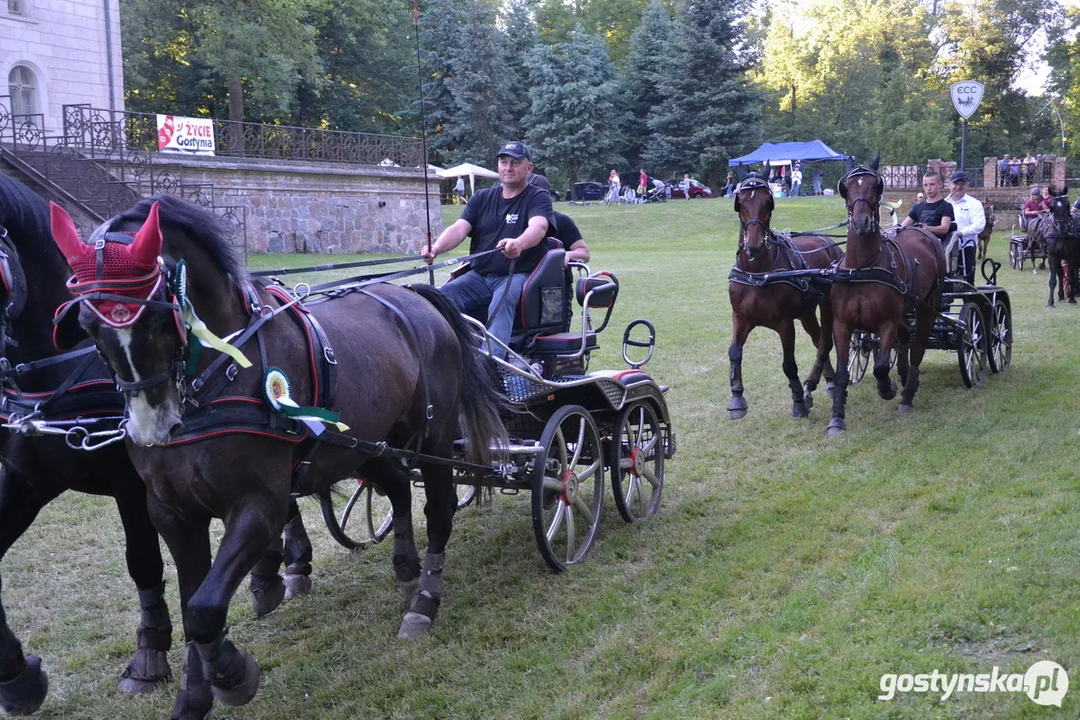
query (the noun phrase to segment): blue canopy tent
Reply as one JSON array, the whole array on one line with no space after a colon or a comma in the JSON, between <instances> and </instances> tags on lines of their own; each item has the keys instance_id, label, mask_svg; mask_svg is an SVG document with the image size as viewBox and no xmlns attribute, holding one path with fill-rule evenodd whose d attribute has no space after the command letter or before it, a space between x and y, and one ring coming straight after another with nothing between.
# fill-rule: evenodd
<instances>
[{"instance_id":1,"label":"blue canopy tent","mask_svg":"<svg viewBox=\"0 0 1080 720\"><path fill-rule=\"evenodd\" d=\"M765 143L754 151L744 156L729 160L729 166L759 164L768 161L774 164L787 164L792 162L850 161L855 157L837 153L819 140L805 142Z\"/></svg>"}]
</instances>

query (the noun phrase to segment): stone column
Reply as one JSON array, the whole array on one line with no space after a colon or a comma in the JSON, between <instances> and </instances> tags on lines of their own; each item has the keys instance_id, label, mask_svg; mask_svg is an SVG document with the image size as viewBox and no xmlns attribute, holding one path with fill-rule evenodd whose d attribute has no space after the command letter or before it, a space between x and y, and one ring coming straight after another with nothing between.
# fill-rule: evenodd
<instances>
[{"instance_id":1,"label":"stone column","mask_svg":"<svg viewBox=\"0 0 1080 720\"><path fill-rule=\"evenodd\" d=\"M984 157L983 164L983 182L982 187L987 188L994 188L997 184L997 176L998 158L994 157Z\"/></svg>"},{"instance_id":2,"label":"stone column","mask_svg":"<svg viewBox=\"0 0 1080 720\"><path fill-rule=\"evenodd\" d=\"M1052 158L1051 183L1051 187L1057 190L1064 188L1066 184L1066 161L1064 157L1059 156Z\"/></svg>"}]
</instances>

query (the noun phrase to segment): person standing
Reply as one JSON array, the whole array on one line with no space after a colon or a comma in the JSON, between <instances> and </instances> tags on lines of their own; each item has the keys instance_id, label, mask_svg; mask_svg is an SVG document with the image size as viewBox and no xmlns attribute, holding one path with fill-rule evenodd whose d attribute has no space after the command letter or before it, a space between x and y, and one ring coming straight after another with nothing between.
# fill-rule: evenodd
<instances>
[{"instance_id":1,"label":"person standing","mask_svg":"<svg viewBox=\"0 0 1080 720\"><path fill-rule=\"evenodd\" d=\"M1036 160L1031 152L1027 152L1025 157L1022 161L1023 171L1024 183L1030 185L1034 179Z\"/></svg>"},{"instance_id":2,"label":"person standing","mask_svg":"<svg viewBox=\"0 0 1080 720\"><path fill-rule=\"evenodd\" d=\"M791 179L792 180L791 197L797 197L801 196L801 185L803 177L801 166L796 164L793 168Z\"/></svg>"},{"instance_id":3,"label":"person standing","mask_svg":"<svg viewBox=\"0 0 1080 720\"><path fill-rule=\"evenodd\" d=\"M947 199L954 209L961 251L962 269L965 279L969 284L974 285L975 279L975 259L978 236L985 228L986 220L982 202L970 195L966 194L968 177L964 171L958 171L953 173L949 180L950 194Z\"/></svg>"},{"instance_id":4,"label":"person standing","mask_svg":"<svg viewBox=\"0 0 1080 720\"><path fill-rule=\"evenodd\" d=\"M640 197L644 198L648 191L649 180L648 175L642 167L639 174L639 182L637 192Z\"/></svg>"},{"instance_id":5,"label":"person standing","mask_svg":"<svg viewBox=\"0 0 1080 720\"><path fill-rule=\"evenodd\" d=\"M684 174L684 177L680 183L680 186L684 194L686 200L690 200L691 198L690 189L691 191L691 182L689 174Z\"/></svg>"},{"instance_id":6,"label":"person standing","mask_svg":"<svg viewBox=\"0 0 1080 720\"><path fill-rule=\"evenodd\" d=\"M423 251L422 257L429 265L439 255L457 247L467 236L471 236L470 254L501 249L473 260L468 272L443 286L442 290L462 312L487 310L489 333L504 345L509 343L513 328L514 309L518 306L525 281L547 252L546 235L554 220L550 192L528 184L528 177L533 168L529 147L518 141L509 141L497 153L500 186L479 190L469 200L461 217L442 232L430 248ZM493 351L498 357L505 357L505 350L499 345Z\"/></svg>"},{"instance_id":7,"label":"person standing","mask_svg":"<svg viewBox=\"0 0 1080 720\"><path fill-rule=\"evenodd\" d=\"M609 174L609 193L613 193L612 196L614 202L621 202L621 178L615 169L612 169Z\"/></svg>"},{"instance_id":8,"label":"person standing","mask_svg":"<svg viewBox=\"0 0 1080 720\"><path fill-rule=\"evenodd\" d=\"M815 167L812 172L813 195L822 195L822 183L823 173L820 167Z\"/></svg>"},{"instance_id":9,"label":"person standing","mask_svg":"<svg viewBox=\"0 0 1080 720\"><path fill-rule=\"evenodd\" d=\"M454 188L455 196L455 204L462 204L465 186L463 176L459 176L456 183Z\"/></svg>"},{"instance_id":10,"label":"person standing","mask_svg":"<svg viewBox=\"0 0 1080 720\"><path fill-rule=\"evenodd\" d=\"M1009 184L1010 160L1010 154L1004 154L1003 157L998 166L999 180L999 186L1004 187Z\"/></svg>"}]
</instances>

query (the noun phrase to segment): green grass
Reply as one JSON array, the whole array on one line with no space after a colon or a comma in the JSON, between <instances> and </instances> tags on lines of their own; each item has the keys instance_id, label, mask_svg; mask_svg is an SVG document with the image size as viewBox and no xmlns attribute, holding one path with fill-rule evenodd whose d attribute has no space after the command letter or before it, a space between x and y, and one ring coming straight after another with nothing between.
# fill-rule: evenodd
<instances>
[{"instance_id":1,"label":"green grass","mask_svg":"<svg viewBox=\"0 0 1080 720\"><path fill-rule=\"evenodd\" d=\"M810 420L793 421L777 335L758 328L745 349L744 378L750 415L739 423L727 420L730 319L726 275L734 256L737 223L727 199L612 208L559 206L576 219L593 251L592 269L611 269L621 280L620 301L593 368L619 367L619 329L635 317L649 317L658 329L658 349L649 371L667 386L680 449L669 465L662 513L642 526L624 526L608 498L598 544L584 564L556 577L547 570L533 543L527 497L498 497L493 506L460 513L446 564L448 591L436 629L418 644L393 639L401 613L386 545L351 556L328 539L313 502L302 505L316 544L315 592L257 621L241 589L230 612L230 635L253 653L263 668L263 685L252 705L214 711L221 718L842 718L1078 717L1080 691L1067 695L1062 709L1038 707L1022 695L900 695L889 703L876 700L881 673L1023 671L1036 660L1054 659L1080 679L1080 481L1075 470L1080 403L1076 306L1046 310L1046 276L1002 268L1000 278L1013 297L1015 341L1012 369L971 391L962 385L955 353L928 352L914 416L903 417L866 382L851 389L846 435L827 440L828 402L820 392ZM41 718L166 718L176 688L133 700L115 688L132 648L137 618L134 590L125 575L117 514L107 500L70 494L54 502L4 560L4 604L28 650L43 656L53 682ZM773 225L805 229L834 224L845 216L837 198L779 199ZM251 256L252 266L307 265L317 257ZM812 347L800 333L797 356L804 376L811 364ZM1005 259L1007 228L991 242L991 255ZM175 579L168 580L177 629Z\"/></svg>"}]
</instances>

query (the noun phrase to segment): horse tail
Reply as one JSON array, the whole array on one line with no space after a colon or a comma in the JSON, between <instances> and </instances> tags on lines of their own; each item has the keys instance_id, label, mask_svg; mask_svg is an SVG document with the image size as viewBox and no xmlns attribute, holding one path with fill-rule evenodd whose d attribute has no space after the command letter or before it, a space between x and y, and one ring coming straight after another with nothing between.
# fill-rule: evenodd
<instances>
[{"instance_id":1,"label":"horse tail","mask_svg":"<svg viewBox=\"0 0 1080 720\"><path fill-rule=\"evenodd\" d=\"M500 416L500 411L504 403L484 362L484 357L479 350L479 341L462 318L459 310L446 296L437 289L428 285L416 284L411 289L434 306L447 321L461 345L462 365L462 387L460 408L464 437L466 441L466 458L469 462L481 465L490 465L492 442L498 447L505 447L509 444L507 432Z\"/></svg>"}]
</instances>

